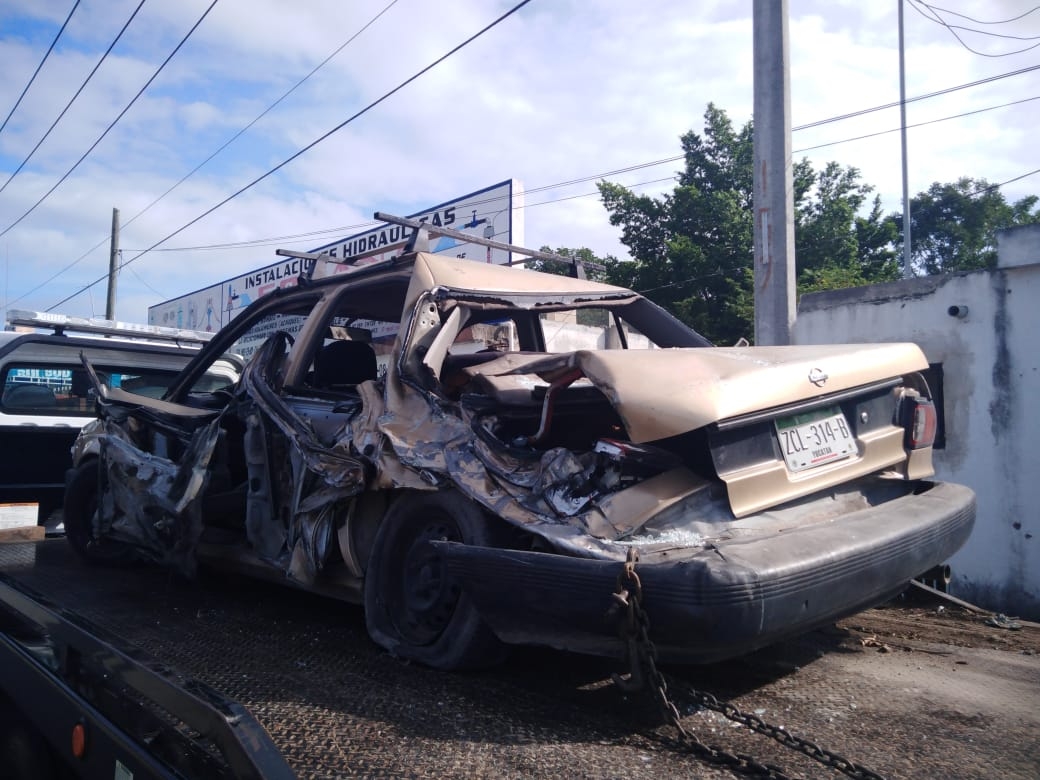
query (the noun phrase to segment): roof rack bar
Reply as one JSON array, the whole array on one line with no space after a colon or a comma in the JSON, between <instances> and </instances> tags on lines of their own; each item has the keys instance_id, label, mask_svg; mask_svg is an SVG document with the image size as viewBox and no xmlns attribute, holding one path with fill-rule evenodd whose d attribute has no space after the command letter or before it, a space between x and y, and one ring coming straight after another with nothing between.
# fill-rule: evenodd
<instances>
[{"instance_id":1,"label":"roof rack bar","mask_svg":"<svg viewBox=\"0 0 1040 780\"><path fill-rule=\"evenodd\" d=\"M511 260L504 265L517 265L532 259L554 261L571 266L573 275L578 278L586 278L585 269L605 270L601 264L584 261L577 257L569 257L554 253L534 250L517 245L501 242L410 218L400 217L382 212L375 212L374 219L411 228L415 231L403 246L402 252L414 251L423 244L422 235L445 236L467 243L476 244L521 255L522 259ZM388 247L381 248L338 259L328 254L282 249L275 249L277 256L298 258L313 261L301 271L300 279L311 280L318 262L349 266L353 266L366 257L387 252Z\"/></svg>"},{"instance_id":2,"label":"roof rack bar","mask_svg":"<svg viewBox=\"0 0 1040 780\"><path fill-rule=\"evenodd\" d=\"M496 241L449 228L435 225L410 218L399 217L382 212L375 212L374 218L381 221L410 227L416 230L425 230L429 235L450 237L468 243L476 244L525 256L530 259L551 260L573 265L576 260L558 254L529 249L521 246ZM507 265L512 265L526 262L526 260L511 260Z\"/></svg>"},{"instance_id":3,"label":"roof rack bar","mask_svg":"<svg viewBox=\"0 0 1040 780\"><path fill-rule=\"evenodd\" d=\"M323 252L319 253L282 249L276 249L275 254L279 256L297 258L311 261L302 268L299 275L300 280L311 281L315 270L320 262L340 265L357 266L360 260L375 255L381 254L387 251L386 246L379 249L361 253L344 258L337 258ZM374 263L364 266L377 265Z\"/></svg>"}]
</instances>

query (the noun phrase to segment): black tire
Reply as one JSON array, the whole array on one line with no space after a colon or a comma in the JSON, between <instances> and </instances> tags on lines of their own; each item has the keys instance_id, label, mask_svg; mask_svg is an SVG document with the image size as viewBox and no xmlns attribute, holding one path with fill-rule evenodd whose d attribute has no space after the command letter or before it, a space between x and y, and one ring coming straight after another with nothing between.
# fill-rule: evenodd
<instances>
[{"instance_id":1,"label":"black tire","mask_svg":"<svg viewBox=\"0 0 1040 780\"><path fill-rule=\"evenodd\" d=\"M386 515L377 534L369 560L364 585L364 601L367 629L373 640L392 653L442 670L463 670L489 667L500 663L505 656L506 648L480 618L468 597L446 572L443 562L428 541L445 540L480 546L494 546L494 530L481 508L455 491L407 494L396 501Z\"/></svg>"},{"instance_id":2,"label":"black tire","mask_svg":"<svg viewBox=\"0 0 1040 780\"><path fill-rule=\"evenodd\" d=\"M99 465L97 460L91 459L80 465L66 487L63 512L63 518L66 538L77 555L89 564L122 567L138 564L139 559L133 547L122 542L94 538L93 519L97 509L97 500L99 485Z\"/></svg>"}]
</instances>

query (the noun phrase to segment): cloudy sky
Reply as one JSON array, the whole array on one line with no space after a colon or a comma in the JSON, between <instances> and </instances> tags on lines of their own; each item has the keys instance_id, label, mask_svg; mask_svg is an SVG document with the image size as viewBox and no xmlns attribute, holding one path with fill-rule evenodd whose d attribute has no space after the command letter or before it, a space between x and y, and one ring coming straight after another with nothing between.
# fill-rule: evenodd
<instances>
[{"instance_id":1,"label":"cloudy sky","mask_svg":"<svg viewBox=\"0 0 1040 780\"><path fill-rule=\"evenodd\" d=\"M82 0L20 103L21 96L76 0L3 0L0 9L0 158L0 308L56 309L69 314L104 315L106 289L103 283L63 301L107 273L112 208L120 209L124 261L177 231L407 80L514 6L516 0L219 0L193 31L212 0L147 0L60 122L41 140L137 8L141 0ZM701 129L705 106L713 101L741 125L752 113L752 1L533 0L518 12L268 177L125 267L118 280L118 318L144 322L148 306L272 262L275 248L311 249L370 226L374 210L408 214L512 177L526 187L525 244L578 247L626 256L594 190L601 176L651 194L666 190L679 166L679 135ZM1040 69L1040 18L1034 0L908 0L905 10L906 86L908 99L988 80L907 105L908 130L910 192L966 176L1001 184L1009 201L1040 192L1040 157L1034 131L1040 124ZM901 209L899 110L893 107L803 129L796 128L899 101L897 0L789 0L793 149L819 167L831 160L857 167L881 195L886 212ZM285 94L341 47L339 52L290 93Z\"/></svg>"}]
</instances>

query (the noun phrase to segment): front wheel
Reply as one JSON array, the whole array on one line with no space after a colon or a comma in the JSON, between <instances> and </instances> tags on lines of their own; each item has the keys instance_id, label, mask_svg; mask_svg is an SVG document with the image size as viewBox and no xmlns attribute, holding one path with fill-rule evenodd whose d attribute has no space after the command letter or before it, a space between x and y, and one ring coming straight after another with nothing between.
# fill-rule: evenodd
<instances>
[{"instance_id":1,"label":"front wheel","mask_svg":"<svg viewBox=\"0 0 1040 780\"><path fill-rule=\"evenodd\" d=\"M483 668L499 663L505 655L505 647L483 622L468 597L447 571L444 562L429 542L440 540L480 546L494 546L494 532L489 520L478 506L461 495L450 490L430 493L411 493L397 500L386 515L377 534L369 560L364 585L364 599L367 629L374 641L393 653L439 669L452 670Z\"/></svg>"},{"instance_id":2,"label":"front wheel","mask_svg":"<svg viewBox=\"0 0 1040 780\"><path fill-rule=\"evenodd\" d=\"M66 485L63 512L63 519L66 538L77 555L90 564L114 566L127 566L139 561L134 548L124 543L101 538L95 538L93 524L98 505L99 471L98 461L91 459L80 465Z\"/></svg>"}]
</instances>

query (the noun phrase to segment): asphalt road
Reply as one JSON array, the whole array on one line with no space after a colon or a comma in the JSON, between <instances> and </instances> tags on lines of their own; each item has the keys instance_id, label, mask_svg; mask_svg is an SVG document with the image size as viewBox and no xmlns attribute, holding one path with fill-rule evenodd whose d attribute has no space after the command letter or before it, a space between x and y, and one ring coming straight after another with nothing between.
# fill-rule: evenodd
<instances>
[{"instance_id":1,"label":"asphalt road","mask_svg":"<svg viewBox=\"0 0 1040 780\"><path fill-rule=\"evenodd\" d=\"M643 701L621 695L609 680L616 663L546 650L518 649L502 667L477 674L446 674L405 663L386 654L367 638L360 608L236 577L208 575L187 583L155 568L116 572L82 567L60 539L0 548L0 569L137 645L156 658L223 691L252 710L301 777L577 778L731 777L731 771L713 767L673 746L674 729L653 724ZM745 710L891 778L1040 778L1040 627L1027 623L1017 630L986 625L985 618L949 605L898 603L860 614L835 626L727 663L666 669L683 725L705 743L781 767L788 775L809 778L841 776L825 766L690 702L680 690L687 685L709 691Z\"/></svg>"}]
</instances>

